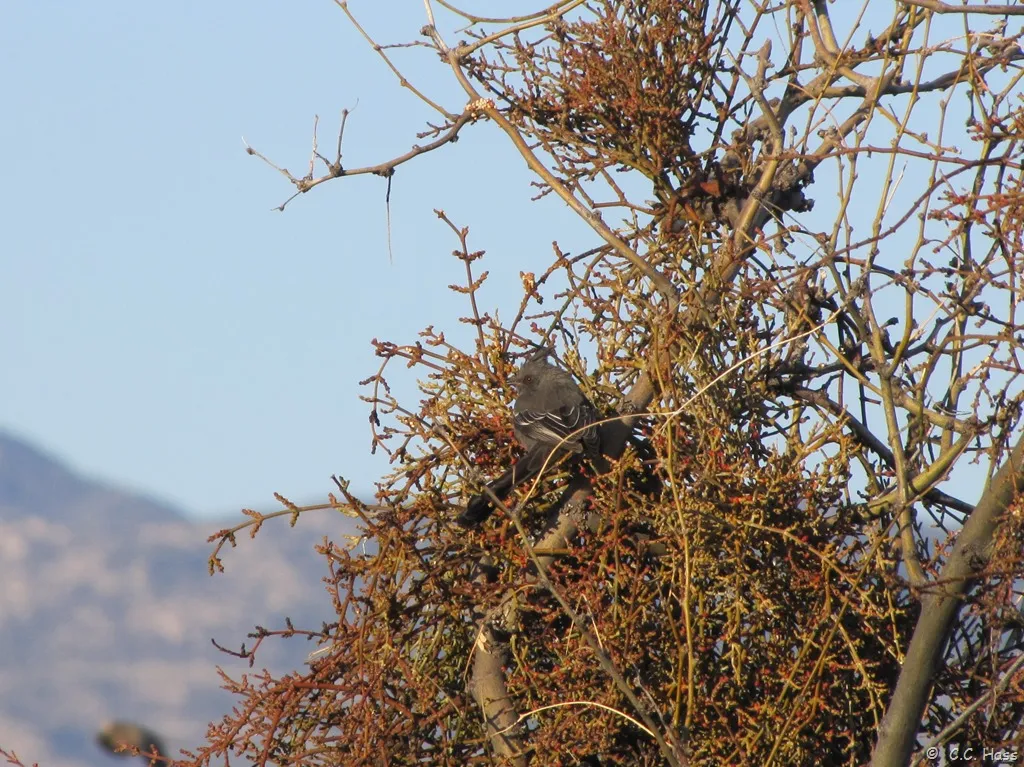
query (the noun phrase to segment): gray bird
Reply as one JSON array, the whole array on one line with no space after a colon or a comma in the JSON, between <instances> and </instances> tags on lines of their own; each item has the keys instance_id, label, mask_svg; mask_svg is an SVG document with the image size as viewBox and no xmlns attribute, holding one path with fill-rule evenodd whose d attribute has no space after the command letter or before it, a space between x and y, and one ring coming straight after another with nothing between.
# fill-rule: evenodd
<instances>
[{"instance_id":1,"label":"gray bird","mask_svg":"<svg viewBox=\"0 0 1024 767\"><path fill-rule=\"evenodd\" d=\"M510 379L518 394L514 407L514 434L526 451L515 465L487 486L502 501L516 487L534 478L542 469L549 456L554 452L549 467L562 455L571 453L581 455L597 463L600 471L605 465L600 455L600 433L595 423L598 419L597 411L584 395L569 373L548 363L546 359L551 350L543 349L526 362ZM456 522L464 526L473 526L485 520L493 510L493 505L486 493L473 497Z\"/></svg>"}]
</instances>

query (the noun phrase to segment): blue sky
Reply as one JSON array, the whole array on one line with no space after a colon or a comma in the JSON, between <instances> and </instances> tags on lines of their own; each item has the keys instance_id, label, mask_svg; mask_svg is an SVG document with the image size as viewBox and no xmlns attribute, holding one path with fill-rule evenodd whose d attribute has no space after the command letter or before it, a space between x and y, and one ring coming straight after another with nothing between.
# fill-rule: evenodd
<instances>
[{"instance_id":1,"label":"blue sky","mask_svg":"<svg viewBox=\"0 0 1024 767\"><path fill-rule=\"evenodd\" d=\"M275 509L275 490L299 501L319 501L332 488L329 475L340 472L366 491L388 466L369 454L368 410L357 382L378 369L369 340L415 341L418 330L433 323L452 339L466 338L462 303L445 288L465 275L450 251L458 244L432 210L441 207L459 224L471 226L471 247L487 249L485 306L510 311L520 298L518 272L547 265L553 239L570 249L594 244L575 217L554 199L531 204L530 173L493 124L478 123L457 144L398 169L391 196L393 264L388 256L383 179L367 176L331 182L274 212L292 190L284 178L244 151L241 139L301 176L307 168L313 116L320 114L321 146L333 145L340 109L354 107L344 137L346 166L377 163L408 150L431 113L397 83L330 0L149 3L109 1L101 3L15 2L0 8L0 157L0 355L0 427L57 455L88 475L166 499L197 515L225 514L244 506ZM387 43L413 40L424 21L422 3L352 3L367 27ZM466 102L437 58L412 50L408 74L455 112ZM413 392L411 377L397 391Z\"/></svg>"}]
</instances>

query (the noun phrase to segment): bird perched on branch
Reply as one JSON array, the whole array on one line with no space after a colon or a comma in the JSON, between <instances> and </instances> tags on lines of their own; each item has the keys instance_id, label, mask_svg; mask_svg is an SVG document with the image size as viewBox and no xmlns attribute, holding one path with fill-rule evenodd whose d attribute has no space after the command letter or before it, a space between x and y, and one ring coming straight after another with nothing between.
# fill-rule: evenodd
<instances>
[{"instance_id":1,"label":"bird perched on branch","mask_svg":"<svg viewBox=\"0 0 1024 767\"><path fill-rule=\"evenodd\" d=\"M504 500L514 488L536 477L546 463L550 466L564 454L578 454L592 460L599 471L607 471L607 465L600 453L600 435L596 423L598 419L597 411L582 392L569 373L548 363L546 357L552 352L548 349L542 349L527 361L509 380L518 391L514 407L514 434L525 450L524 455L507 471L487 486L500 499ZM493 503L486 493L472 498L456 522L467 527L484 522L493 510Z\"/></svg>"}]
</instances>

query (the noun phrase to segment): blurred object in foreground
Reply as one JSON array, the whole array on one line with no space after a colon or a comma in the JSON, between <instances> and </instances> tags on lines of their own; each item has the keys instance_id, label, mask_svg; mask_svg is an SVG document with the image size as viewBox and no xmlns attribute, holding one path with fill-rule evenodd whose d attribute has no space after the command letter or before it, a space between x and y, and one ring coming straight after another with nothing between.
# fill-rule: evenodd
<instances>
[{"instance_id":1,"label":"blurred object in foreground","mask_svg":"<svg viewBox=\"0 0 1024 767\"><path fill-rule=\"evenodd\" d=\"M97 742L105 749L118 756L130 756L134 755L132 751L123 749L123 747L134 747L138 749L139 755L148 762L152 760L142 755L154 751L166 758L168 755L161 738L147 728L131 722L121 721L116 721L107 724L97 733Z\"/></svg>"}]
</instances>

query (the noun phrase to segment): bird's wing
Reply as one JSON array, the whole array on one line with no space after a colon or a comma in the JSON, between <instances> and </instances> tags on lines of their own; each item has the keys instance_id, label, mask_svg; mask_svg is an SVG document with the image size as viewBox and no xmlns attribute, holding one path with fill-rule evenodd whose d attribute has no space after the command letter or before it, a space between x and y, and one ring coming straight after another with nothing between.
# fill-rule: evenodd
<instances>
[{"instance_id":1,"label":"bird's wing","mask_svg":"<svg viewBox=\"0 0 1024 767\"><path fill-rule=\"evenodd\" d=\"M568 405L551 411L540 411L520 410L514 414L515 428L522 435L524 444L537 443L552 446L561 443L563 448L575 452L581 452L583 444L588 444L591 438L591 432L597 431L592 427L581 432L580 429L593 423L596 414L589 402L584 401L573 405Z\"/></svg>"}]
</instances>

